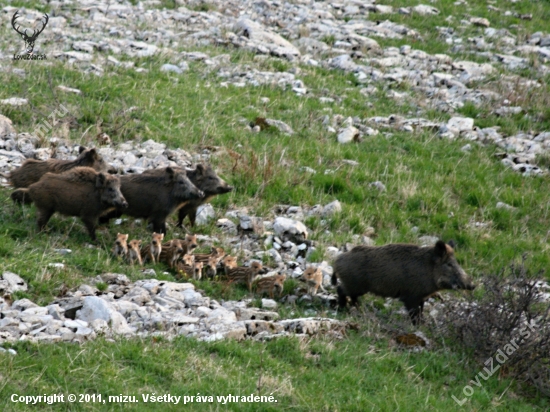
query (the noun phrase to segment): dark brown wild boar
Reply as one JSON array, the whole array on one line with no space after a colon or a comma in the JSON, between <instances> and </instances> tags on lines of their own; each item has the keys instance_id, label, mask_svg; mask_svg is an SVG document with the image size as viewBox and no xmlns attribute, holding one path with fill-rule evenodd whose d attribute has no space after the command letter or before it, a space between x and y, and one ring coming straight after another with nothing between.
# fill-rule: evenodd
<instances>
[{"instance_id":1,"label":"dark brown wild boar","mask_svg":"<svg viewBox=\"0 0 550 412\"><path fill-rule=\"evenodd\" d=\"M462 289L471 290L475 287L470 278L456 261L453 248L440 240L433 247L421 247L410 244L390 244L378 247L368 246L357 246L350 251L339 255L335 260L332 284L336 286L338 277L341 282L337 289L340 308L345 307L348 296L354 305L359 297L368 292L384 297L389 297L401 300L408 311L413 323L418 324L421 319L424 302L427 297L440 290L449 289Z\"/></svg>"},{"instance_id":2,"label":"dark brown wild boar","mask_svg":"<svg viewBox=\"0 0 550 412\"><path fill-rule=\"evenodd\" d=\"M43 161L33 159L29 159L24 162L21 167L11 172L9 177L12 185L16 188L25 188L38 181L46 173L62 173L76 167L90 167L99 172L105 172L115 171L97 152L95 148L90 149L80 146L78 158L72 161L68 160L50 159ZM18 199L13 200L18 202Z\"/></svg>"},{"instance_id":3,"label":"dark brown wild boar","mask_svg":"<svg viewBox=\"0 0 550 412\"><path fill-rule=\"evenodd\" d=\"M152 224L154 232L166 234L166 220L168 216L180 207L190 201L204 198L203 192L193 185L187 177L184 169L167 167L159 170L154 173L146 173L120 176L121 186L121 191L128 203L128 207L102 216L99 222L107 222L110 218L119 216L123 213L137 218L145 218Z\"/></svg>"},{"instance_id":4,"label":"dark brown wild boar","mask_svg":"<svg viewBox=\"0 0 550 412\"><path fill-rule=\"evenodd\" d=\"M55 212L70 216L79 216L86 226L92 240L96 241L95 230L98 218L101 214L115 207L123 208L128 205L120 190L120 182L118 176L100 173L89 167L78 167L60 174L46 173L41 180L25 189L16 189L26 193L35 204L37 209L37 221L38 227L41 231Z\"/></svg>"},{"instance_id":5,"label":"dark brown wild boar","mask_svg":"<svg viewBox=\"0 0 550 412\"><path fill-rule=\"evenodd\" d=\"M180 241L183 248L185 254L192 254L194 250L194 249L198 247L197 240L197 236L195 235L187 234L184 239L176 239ZM163 242L163 246L169 246L171 241L169 241L164 243Z\"/></svg>"},{"instance_id":6,"label":"dark brown wild boar","mask_svg":"<svg viewBox=\"0 0 550 412\"><path fill-rule=\"evenodd\" d=\"M198 188L204 192L204 198L194 200L189 202L179 209L177 226L182 228L184 217L189 216L190 225L193 227L195 223L197 212L199 206L210 201L217 195L227 193L232 191L233 187L229 185L217 175L211 165L205 166L201 164L197 164L195 169L191 170L187 170L187 175L193 184Z\"/></svg>"},{"instance_id":7,"label":"dark brown wild boar","mask_svg":"<svg viewBox=\"0 0 550 412\"><path fill-rule=\"evenodd\" d=\"M197 164L194 170L176 168L179 170L185 170L188 178L196 187L204 193L204 197L199 199L192 200L188 202L179 209L177 226L182 227L184 218L188 215L192 227L194 226L198 207L203 204L208 202L217 195L227 193L233 190L233 187L229 185L217 175L211 165ZM159 169L154 169L143 172L147 174L157 174Z\"/></svg>"}]
</instances>

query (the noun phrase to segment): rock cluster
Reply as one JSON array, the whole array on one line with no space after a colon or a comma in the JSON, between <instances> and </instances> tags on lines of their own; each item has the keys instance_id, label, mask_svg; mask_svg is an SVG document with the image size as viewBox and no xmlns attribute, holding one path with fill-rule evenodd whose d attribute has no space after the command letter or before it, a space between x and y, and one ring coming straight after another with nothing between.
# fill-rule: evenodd
<instances>
[{"instance_id":1,"label":"rock cluster","mask_svg":"<svg viewBox=\"0 0 550 412\"><path fill-rule=\"evenodd\" d=\"M109 273L98 276L88 285L84 284L76 292L70 292L46 306L40 306L27 299L11 300L10 294L26 285L23 280L13 273L5 272L0 285L6 284L4 298L0 300L0 343L26 340L36 342L82 342L101 336L111 338L117 335L129 336L162 336L168 338L179 336L193 337L205 341L212 341L226 338L266 340L291 334L310 335L329 332L341 337L349 327L349 323L327 318L306 318L279 320L278 313L249 306L251 300L218 302L205 296L189 283L178 283L148 279L131 283L125 275ZM263 299L264 307L275 308L277 304L269 299Z\"/></svg>"},{"instance_id":2,"label":"rock cluster","mask_svg":"<svg viewBox=\"0 0 550 412\"><path fill-rule=\"evenodd\" d=\"M404 24L398 24L383 18L391 14L431 16L441 14L436 6L421 4L410 7L394 7L371 1L346 0L342 2L301 0L292 2L280 1L230 0L226 1L176 0L176 9L161 9L161 3L155 0L142 1L135 5L128 1L90 0L81 8L79 2L49 2L50 18L48 29L42 33L36 48L84 72L104 76L109 65L143 72L147 70L135 65L134 58L156 55L167 56L171 62L158 65L160 70L171 76L184 76L192 65L207 73L217 73L220 87L233 87L275 85L309 98L317 98L324 104L331 104L340 97L317 96L300 77L301 65L316 66L353 73L360 91L368 98L382 90L399 105L409 102L420 108L419 112L432 109L453 114L466 104L482 107L493 107L496 116L527 116L525 109L513 102L513 98L541 86L539 82L513 72L528 67L541 75L549 73L550 34L540 32L517 36L504 29L492 28L490 19L470 15L459 22L459 29L444 24L454 22L455 16L447 16L438 28L440 39L448 45L450 53L471 54L487 62L481 63L463 59L457 60L446 54L430 54L407 45L399 47L381 47L376 39L421 39L421 34ZM500 145L508 155L504 163L521 173L539 174L543 171L534 165L535 155L548 153L550 144L545 131L506 136L496 127L478 128L469 120L458 128L416 117L391 116L386 119L355 119L337 130L334 124L327 125L327 131L335 133L335 139L343 143L362 141L362 136L373 136L388 125L406 131L436 127L442 137L458 137ZM114 155L113 161L123 168L141 168L177 160L134 154L137 158ZM229 53L215 54L192 50L208 44L245 50L256 55L251 63L232 62ZM12 135L0 150L10 151L23 138L16 134L9 121L0 116L0 136ZM508 9L487 6L492 14L528 19L532 17L512 10L516 5L510 4ZM37 10L23 9L20 21L30 23L43 15ZM0 105L24 105L29 103L23 97L12 96L0 101ZM5 5L0 16L7 24L17 8ZM280 59L278 70L267 70L261 66L266 59ZM0 171L5 169L4 162L19 161L1 151ZM4 50L17 53L18 42L6 40ZM57 85L62 93L81 93L68 85ZM464 33L468 27L476 27L476 37L467 37ZM16 68L14 74L26 76L25 69ZM498 88L488 85L498 75ZM292 133L292 128L285 124L284 133ZM457 2L456 7L466 6L466 2ZM405 91L399 91L400 84L407 86ZM26 146L25 156L33 152ZM534 57L538 64L529 63ZM46 156L37 152L34 157Z\"/></svg>"}]
</instances>

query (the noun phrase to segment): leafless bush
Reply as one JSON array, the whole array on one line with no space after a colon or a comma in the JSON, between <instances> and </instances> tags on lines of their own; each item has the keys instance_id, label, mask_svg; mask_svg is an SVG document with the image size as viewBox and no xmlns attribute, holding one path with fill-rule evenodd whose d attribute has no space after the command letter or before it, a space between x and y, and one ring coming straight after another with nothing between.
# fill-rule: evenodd
<instances>
[{"instance_id":1,"label":"leafless bush","mask_svg":"<svg viewBox=\"0 0 550 412\"><path fill-rule=\"evenodd\" d=\"M442 315L444 336L460 344L472 352L476 359L484 364L500 350L506 353L507 360L502 364L501 373L507 373L520 381L532 384L545 396L550 396L550 295L540 288L546 283L541 280L543 271L532 276L525 267L525 254L520 264L513 264L499 273L485 276L482 282L484 290L483 296L477 299L473 298L465 302L449 302Z\"/></svg>"}]
</instances>

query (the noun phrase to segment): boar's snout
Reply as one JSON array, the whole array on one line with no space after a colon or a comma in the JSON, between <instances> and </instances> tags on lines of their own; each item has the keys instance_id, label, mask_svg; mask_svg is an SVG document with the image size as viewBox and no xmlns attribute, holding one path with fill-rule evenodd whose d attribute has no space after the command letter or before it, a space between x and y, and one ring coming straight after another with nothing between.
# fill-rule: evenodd
<instances>
[{"instance_id":1,"label":"boar's snout","mask_svg":"<svg viewBox=\"0 0 550 412\"><path fill-rule=\"evenodd\" d=\"M463 271L461 271L461 272L454 280L452 287L452 289L457 290L455 289L470 290L474 290L476 286L472 281L470 277Z\"/></svg>"},{"instance_id":2,"label":"boar's snout","mask_svg":"<svg viewBox=\"0 0 550 412\"><path fill-rule=\"evenodd\" d=\"M217 189L218 193L222 194L230 192L234 189L232 186L227 185L225 186L219 186Z\"/></svg>"},{"instance_id":3,"label":"boar's snout","mask_svg":"<svg viewBox=\"0 0 550 412\"><path fill-rule=\"evenodd\" d=\"M127 208L129 206L127 202L123 197L121 200L117 202L117 206L121 207L122 208Z\"/></svg>"}]
</instances>

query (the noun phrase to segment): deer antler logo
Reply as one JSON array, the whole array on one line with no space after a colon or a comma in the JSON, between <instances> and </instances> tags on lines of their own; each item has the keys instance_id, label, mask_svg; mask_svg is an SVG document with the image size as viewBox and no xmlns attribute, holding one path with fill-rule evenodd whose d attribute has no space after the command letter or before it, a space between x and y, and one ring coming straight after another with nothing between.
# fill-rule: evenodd
<instances>
[{"instance_id":1,"label":"deer antler logo","mask_svg":"<svg viewBox=\"0 0 550 412\"><path fill-rule=\"evenodd\" d=\"M43 18L39 20L42 24L42 28L37 30L33 28L33 33L29 36L26 28L24 31L20 31L20 25L15 21L20 17L18 9L13 16L11 21L13 29L19 34L20 34L22 38L25 42L26 50L26 54L30 55L33 51L35 42L37 38L42 32L45 28L49 20L49 16L45 13Z\"/></svg>"}]
</instances>

